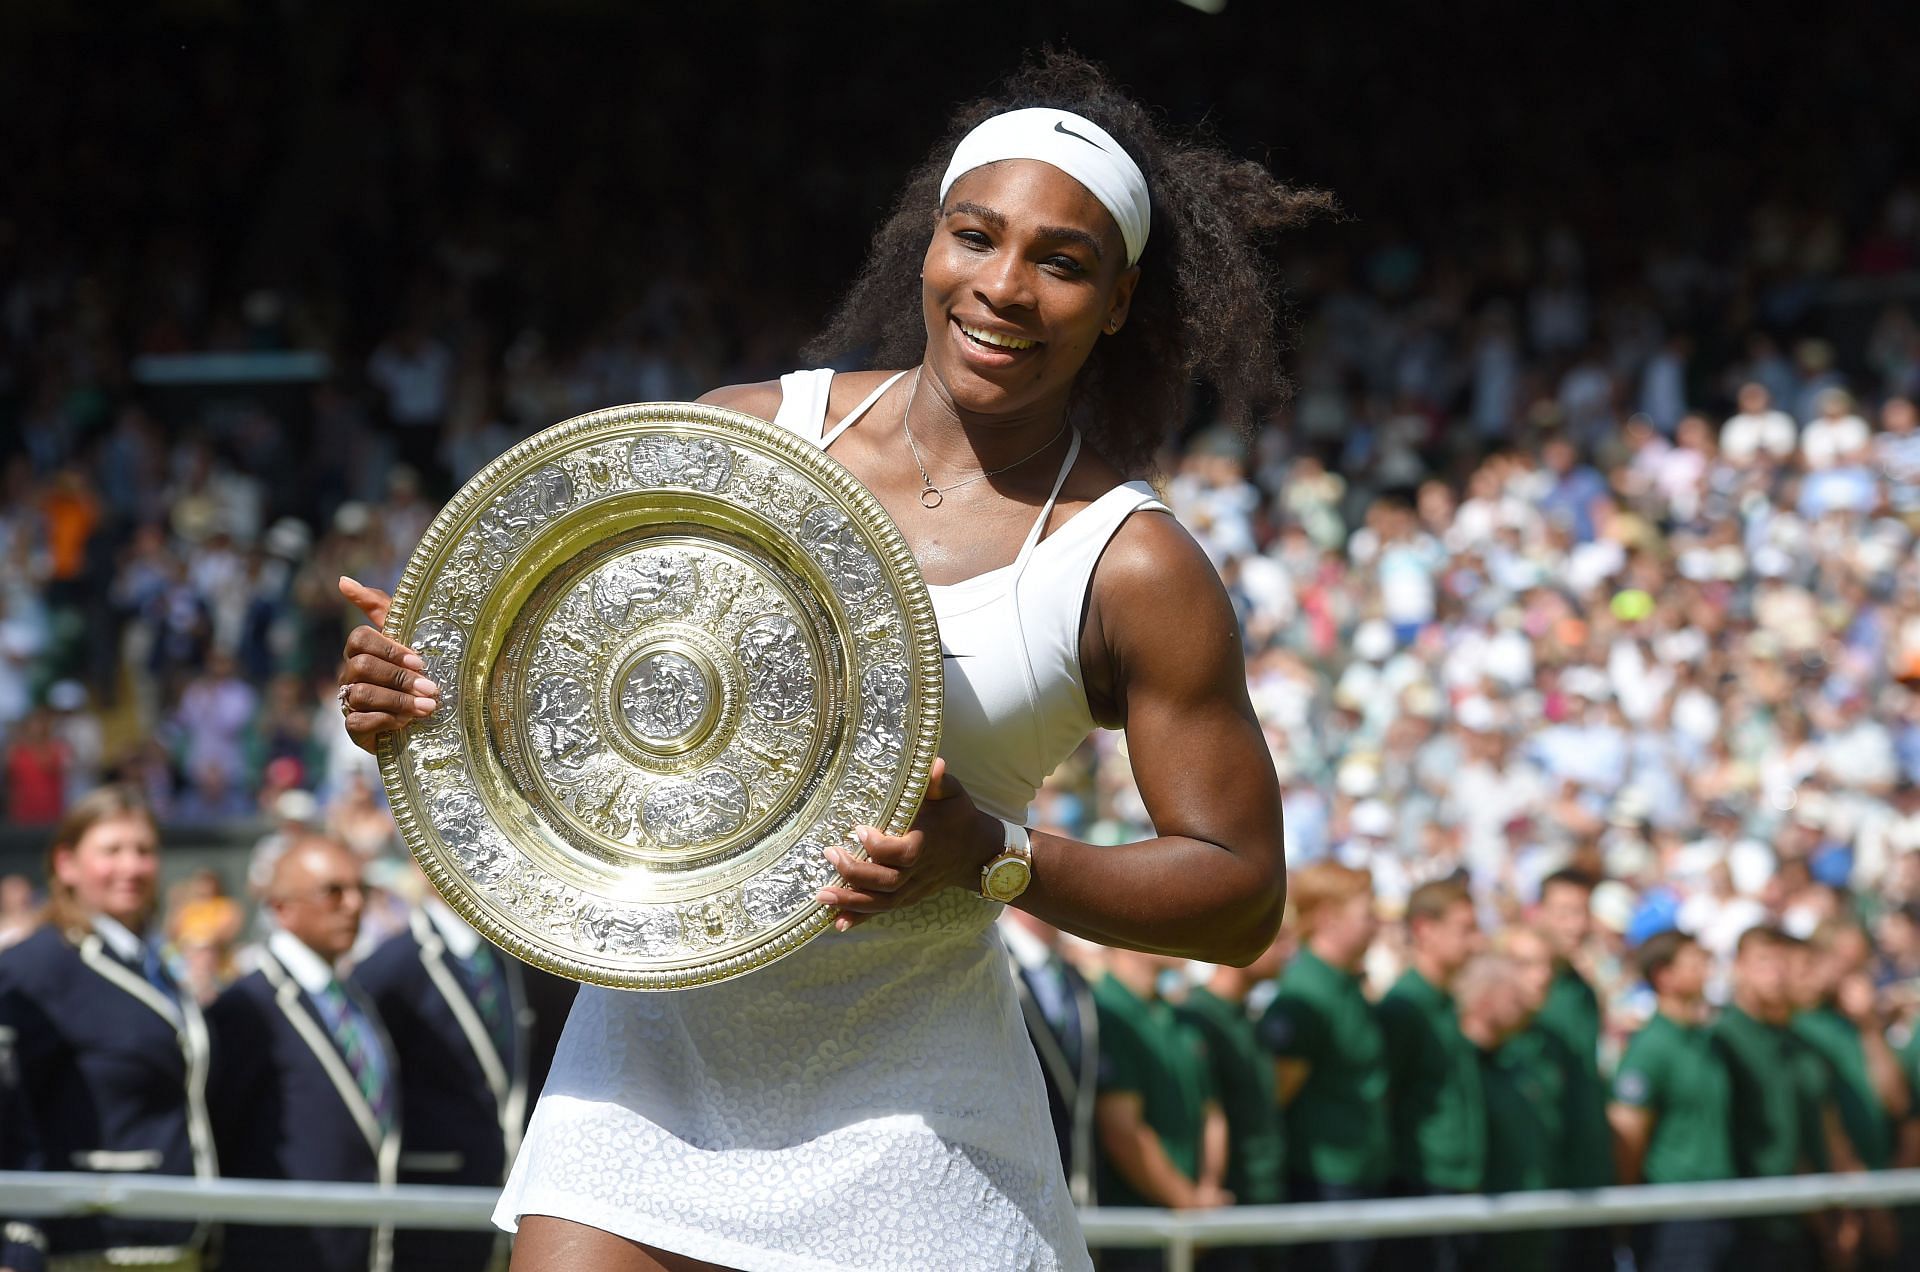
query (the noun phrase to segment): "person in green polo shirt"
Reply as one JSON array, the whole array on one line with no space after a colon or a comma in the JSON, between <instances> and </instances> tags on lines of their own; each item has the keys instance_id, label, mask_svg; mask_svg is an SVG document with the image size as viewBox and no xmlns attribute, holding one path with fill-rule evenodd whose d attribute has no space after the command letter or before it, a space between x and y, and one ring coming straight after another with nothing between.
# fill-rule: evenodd
<instances>
[{"instance_id":1,"label":"person in green polo shirt","mask_svg":"<svg viewBox=\"0 0 1920 1272\"><path fill-rule=\"evenodd\" d=\"M1452 980L1478 948L1481 938L1471 898L1463 881L1442 879L1419 886L1409 896L1406 913L1409 966L1380 1003L1379 1015L1386 1044L1395 1192L1409 1196L1474 1192L1481 1187L1486 1155L1486 1123L1479 1057L1461 1032L1451 993ZM1456 1268L1469 1241L1450 1235L1394 1241L1392 1265L1427 1272Z\"/></svg>"},{"instance_id":2,"label":"person in green polo shirt","mask_svg":"<svg viewBox=\"0 0 1920 1272\"><path fill-rule=\"evenodd\" d=\"M1179 964L1163 956L1117 948L1107 951L1107 972L1093 986L1101 1042L1095 1115L1099 1152L1097 1191L1102 1206L1202 1209L1231 1202L1222 1182L1226 1163L1226 1124L1213 1090L1204 1038L1179 1021L1172 1006L1157 991L1159 972ZM1158 1251L1108 1251L1102 1258L1102 1268L1160 1267Z\"/></svg>"},{"instance_id":3,"label":"person in green polo shirt","mask_svg":"<svg viewBox=\"0 0 1920 1272\"><path fill-rule=\"evenodd\" d=\"M1487 1123L1487 1151L1483 1188L1490 1193L1544 1189L1552 1185L1559 1147L1559 1093L1554 1084L1555 1066L1539 1064L1537 1051L1519 1045L1543 996L1550 965L1538 976L1506 954L1477 955L1457 974L1453 989L1461 1032L1476 1049L1482 1077ZM1467 1265L1477 1272L1542 1272L1554 1266L1555 1233L1545 1228L1483 1234L1475 1244Z\"/></svg>"},{"instance_id":4,"label":"person in green polo shirt","mask_svg":"<svg viewBox=\"0 0 1920 1272\"><path fill-rule=\"evenodd\" d=\"M1206 1039L1212 1085L1227 1122L1227 1158L1223 1184L1236 1204L1273 1205L1284 1200L1285 1141L1272 1058L1259 1040L1256 1023L1247 1011L1247 997L1254 987L1279 973L1287 946L1278 940L1261 958L1246 967L1214 966L1205 983L1192 988L1176 1009L1179 1019ZM1200 1256L1202 1272L1246 1272L1278 1261L1278 1250L1243 1246L1215 1249Z\"/></svg>"},{"instance_id":5,"label":"person in green polo shirt","mask_svg":"<svg viewBox=\"0 0 1920 1272\"><path fill-rule=\"evenodd\" d=\"M1287 1147L1287 1196L1294 1201L1346 1201L1378 1196L1384 1190L1389 1170L1385 1045L1373 1007L1363 993L1359 971L1377 931L1370 874L1331 862L1317 862L1291 875L1288 894L1301 947L1279 981L1278 993L1261 1020L1258 1037L1272 1055ZM1370 1272L1377 1246L1370 1237L1297 1247L1290 1267L1311 1272Z\"/></svg>"},{"instance_id":6,"label":"person in green polo shirt","mask_svg":"<svg viewBox=\"0 0 1920 1272\"><path fill-rule=\"evenodd\" d=\"M1657 1013L1631 1039L1615 1076L1609 1116L1615 1135L1620 1184L1714 1181L1734 1178L1731 1131L1732 1087L1727 1065L1705 1024L1704 988L1709 968L1708 956L1689 935L1669 929L1649 937L1636 952L1637 967L1657 997ZM1644 1252L1636 1263L1641 1272L1720 1272L1733 1249L1732 1223L1720 1217L1671 1221L1650 1226L1636 1243Z\"/></svg>"},{"instance_id":7,"label":"person in green polo shirt","mask_svg":"<svg viewBox=\"0 0 1920 1272\"><path fill-rule=\"evenodd\" d=\"M1733 1165L1741 1178L1777 1177L1806 1172L1824 1156L1818 1137L1824 1118L1816 1096L1802 1079L1805 1045L1789 1027L1793 1006L1789 977L1790 937L1764 924L1750 929L1739 938L1734 959L1732 1000L1711 1026L1731 1079L1732 1107L1741 1111L1731 1124ZM1805 1217L1781 1214L1738 1221L1736 1265L1744 1272L1787 1272L1818 1265L1817 1243Z\"/></svg>"},{"instance_id":8,"label":"person in green polo shirt","mask_svg":"<svg viewBox=\"0 0 1920 1272\"><path fill-rule=\"evenodd\" d=\"M1612 1135L1606 1116L1607 1088L1598 1067L1602 1012L1598 996L1579 968L1587 962L1593 930L1591 912L1594 878L1576 869L1562 869L1544 878L1533 916L1535 928L1551 946L1554 966L1545 1001L1526 1035L1540 1049L1558 1052L1566 1078L1561 1089L1563 1148L1556 1161L1555 1187L1598 1188L1614 1182ZM1555 1264L1565 1272L1614 1272L1615 1255L1612 1231L1604 1225L1565 1229L1558 1239Z\"/></svg>"},{"instance_id":9,"label":"person in green polo shirt","mask_svg":"<svg viewBox=\"0 0 1920 1272\"><path fill-rule=\"evenodd\" d=\"M1833 917L1819 923L1809 941L1811 956L1802 962L1802 1010L1794 1017L1792 1029L1827 1065L1841 1125L1859 1163L1869 1170L1885 1169L1893 1163L1897 1126L1911 1111L1910 1091L1898 1060L1887 1041L1872 982L1866 971L1872 950L1864 929L1850 917ZM1867 1266L1892 1266L1898 1255L1898 1231L1889 1210L1860 1211L1864 1231L1862 1244Z\"/></svg>"}]
</instances>

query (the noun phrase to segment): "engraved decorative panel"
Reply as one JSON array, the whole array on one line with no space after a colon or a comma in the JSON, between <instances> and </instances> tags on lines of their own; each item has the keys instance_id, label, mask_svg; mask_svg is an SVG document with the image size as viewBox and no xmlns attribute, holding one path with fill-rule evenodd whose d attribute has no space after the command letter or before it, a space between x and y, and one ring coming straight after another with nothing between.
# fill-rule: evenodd
<instances>
[{"instance_id":1,"label":"engraved decorative panel","mask_svg":"<svg viewBox=\"0 0 1920 1272\"><path fill-rule=\"evenodd\" d=\"M420 652L443 691L442 709L381 746L381 769L405 839L437 889L488 937L532 962L586 981L640 989L673 988L740 975L787 953L829 926L814 895L837 878L823 853L859 823L905 829L922 797L939 732L941 678L937 633L925 588L898 531L863 487L814 445L744 415L699 405L663 404L606 410L563 423L517 446L478 475L434 520L398 587L386 630Z\"/></svg>"}]
</instances>

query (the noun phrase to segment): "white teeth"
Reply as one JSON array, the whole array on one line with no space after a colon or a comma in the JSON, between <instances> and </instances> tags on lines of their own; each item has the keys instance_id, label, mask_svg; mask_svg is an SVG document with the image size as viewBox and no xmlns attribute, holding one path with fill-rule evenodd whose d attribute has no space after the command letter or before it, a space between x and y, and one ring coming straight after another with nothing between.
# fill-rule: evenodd
<instances>
[{"instance_id":1,"label":"white teeth","mask_svg":"<svg viewBox=\"0 0 1920 1272\"><path fill-rule=\"evenodd\" d=\"M960 323L961 328L965 334L979 342L1012 350L1023 350L1035 347L1037 341L993 333Z\"/></svg>"}]
</instances>

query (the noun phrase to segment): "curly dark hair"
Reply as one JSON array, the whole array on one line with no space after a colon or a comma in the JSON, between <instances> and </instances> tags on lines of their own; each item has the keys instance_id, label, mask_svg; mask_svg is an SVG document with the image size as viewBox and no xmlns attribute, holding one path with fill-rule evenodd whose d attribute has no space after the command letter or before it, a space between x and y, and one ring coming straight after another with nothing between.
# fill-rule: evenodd
<instances>
[{"instance_id":1,"label":"curly dark hair","mask_svg":"<svg viewBox=\"0 0 1920 1272\"><path fill-rule=\"evenodd\" d=\"M1286 186L1255 162L1234 158L1205 139L1176 136L1115 84L1101 67L1070 52L1048 49L1032 57L996 93L958 108L944 137L911 175L891 214L875 234L867 259L826 329L807 344L803 354L818 366L865 353L879 366L909 366L921 359L926 339L918 274L939 209L939 181L959 140L985 118L1017 108L1043 106L1069 110L1098 123L1134 157L1148 180L1153 230L1141 263L1142 274L1121 333L1098 342L1076 382L1071 412L1086 437L1110 462L1129 472L1144 468L1161 442L1183 430L1195 379L1212 384L1230 421L1246 429L1253 411L1283 402L1290 387L1281 370L1278 291L1273 269L1259 248L1265 234L1339 212L1330 192Z\"/></svg>"}]
</instances>

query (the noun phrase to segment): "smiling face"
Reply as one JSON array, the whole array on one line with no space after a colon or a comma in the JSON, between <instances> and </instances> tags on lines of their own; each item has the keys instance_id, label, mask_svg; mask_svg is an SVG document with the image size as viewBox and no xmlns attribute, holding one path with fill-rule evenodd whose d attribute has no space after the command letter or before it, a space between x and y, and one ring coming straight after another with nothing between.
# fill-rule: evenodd
<instances>
[{"instance_id":1,"label":"smiling face","mask_svg":"<svg viewBox=\"0 0 1920 1272\"><path fill-rule=\"evenodd\" d=\"M927 366L959 412L972 415L1006 416L1063 413L1071 383L1108 326L1123 323L1140 270L1127 266L1121 233L1111 214L1083 185L1055 167L1035 160L1004 160L961 175L949 191L924 258L922 296L927 335Z\"/></svg>"},{"instance_id":2,"label":"smiling face","mask_svg":"<svg viewBox=\"0 0 1920 1272\"><path fill-rule=\"evenodd\" d=\"M60 883L69 890L77 907L87 913L105 915L137 934L143 931L154 906L159 868L159 840L153 823L142 814L126 814L102 818L92 825L72 845L55 848L52 867Z\"/></svg>"}]
</instances>

